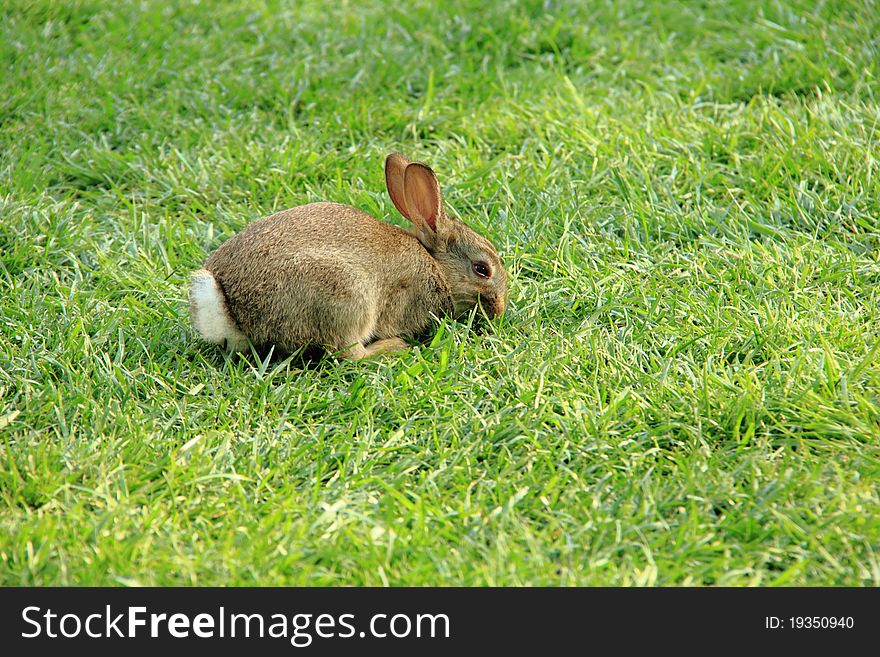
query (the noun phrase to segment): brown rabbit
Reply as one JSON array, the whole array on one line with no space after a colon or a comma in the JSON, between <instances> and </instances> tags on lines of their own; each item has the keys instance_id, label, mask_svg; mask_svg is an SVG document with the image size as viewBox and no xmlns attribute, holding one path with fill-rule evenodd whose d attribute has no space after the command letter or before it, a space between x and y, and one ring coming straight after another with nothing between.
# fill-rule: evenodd
<instances>
[{"instance_id":1,"label":"brown rabbit","mask_svg":"<svg viewBox=\"0 0 880 657\"><path fill-rule=\"evenodd\" d=\"M386 187L396 208L414 225L410 232L380 221L352 206L325 202L298 206L257 220L221 245L191 277L190 309L193 326L204 339L235 351L248 350L248 340L259 348L273 346L287 352L309 345L323 345L353 359L407 347L403 338L418 336L429 327L434 317L449 314L459 318L480 304L489 317L498 317L505 310L507 299L507 274L492 243L444 212L439 185L432 169L394 152L385 159Z\"/></svg>"}]
</instances>

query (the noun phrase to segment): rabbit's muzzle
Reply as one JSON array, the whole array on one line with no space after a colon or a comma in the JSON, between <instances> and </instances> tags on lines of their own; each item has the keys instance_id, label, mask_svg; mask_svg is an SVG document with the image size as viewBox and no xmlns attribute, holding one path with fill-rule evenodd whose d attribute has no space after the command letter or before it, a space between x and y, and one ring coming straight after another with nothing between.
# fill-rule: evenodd
<instances>
[{"instance_id":1,"label":"rabbit's muzzle","mask_svg":"<svg viewBox=\"0 0 880 657\"><path fill-rule=\"evenodd\" d=\"M507 303L506 295L499 295L491 299L482 299L482 305L484 310L490 319L494 319L502 315L506 309Z\"/></svg>"}]
</instances>

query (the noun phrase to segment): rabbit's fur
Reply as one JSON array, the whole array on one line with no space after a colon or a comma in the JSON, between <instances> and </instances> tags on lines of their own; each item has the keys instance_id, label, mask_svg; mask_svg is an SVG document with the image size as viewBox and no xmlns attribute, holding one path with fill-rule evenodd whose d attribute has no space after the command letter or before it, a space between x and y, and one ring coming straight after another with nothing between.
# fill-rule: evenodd
<instances>
[{"instance_id":1,"label":"rabbit's fur","mask_svg":"<svg viewBox=\"0 0 880 657\"><path fill-rule=\"evenodd\" d=\"M480 304L490 318L502 314L507 304L507 275L492 244L443 210L439 186L432 170L395 152L385 159L386 185L395 207L414 224L411 233L381 221L353 207L336 203L314 203L285 210L255 221L220 246L191 277L190 308L193 326L204 339L235 351L248 350L248 341L259 347L273 346L288 353L306 345L322 345L353 359L408 346L404 339L419 336L440 315L462 316Z\"/></svg>"}]
</instances>

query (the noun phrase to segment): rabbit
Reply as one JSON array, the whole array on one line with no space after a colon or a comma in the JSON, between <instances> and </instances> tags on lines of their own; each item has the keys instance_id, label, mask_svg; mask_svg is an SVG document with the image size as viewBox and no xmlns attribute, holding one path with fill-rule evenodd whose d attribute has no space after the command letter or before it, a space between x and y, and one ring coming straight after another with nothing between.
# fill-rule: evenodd
<instances>
[{"instance_id":1,"label":"rabbit","mask_svg":"<svg viewBox=\"0 0 880 657\"><path fill-rule=\"evenodd\" d=\"M492 243L444 211L438 179L427 165L409 160L400 153L391 153L384 163L387 190L396 209L413 224L410 232L383 222L352 206L324 201L295 207L256 220L224 243L206 261L203 268L191 273L189 294L191 322L202 339L233 351L248 351L249 342L259 349L273 347L288 353L307 346L320 345L345 358L356 359L408 348L407 340L423 335L435 319L443 315L461 318L479 305L491 319L503 314L508 300L508 276Z\"/></svg>"}]
</instances>

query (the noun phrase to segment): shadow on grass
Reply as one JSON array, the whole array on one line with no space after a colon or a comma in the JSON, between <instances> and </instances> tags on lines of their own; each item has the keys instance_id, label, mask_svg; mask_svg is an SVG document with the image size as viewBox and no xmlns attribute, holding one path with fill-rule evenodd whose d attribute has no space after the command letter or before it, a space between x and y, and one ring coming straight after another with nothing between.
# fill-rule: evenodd
<instances>
[{"instance_id":1,"label":"shadow on grass","mask_svg":"<svg viewBox=\"0 0 880 657\"><path fill-rule=\"evenodd\" d=\"M208 364L218 369L222 369L226 363L242 360L252 367L259 368L264 368L269 365L276 365L288 361L292 369L311 370L318 370L334 366L337 360L328 350L316 345L301 348L293 352L289 352L272 347L263 347L257 348L252 345L249 352L229 352L218 346L198 340L191 344L193 355L203 358Z\"/></svg>"}]
</instances>

